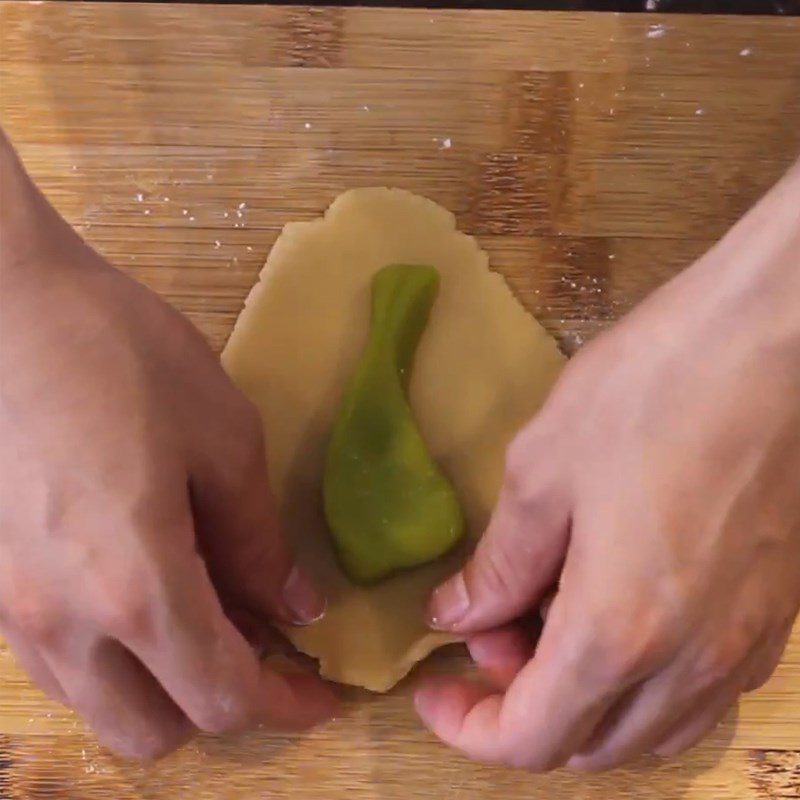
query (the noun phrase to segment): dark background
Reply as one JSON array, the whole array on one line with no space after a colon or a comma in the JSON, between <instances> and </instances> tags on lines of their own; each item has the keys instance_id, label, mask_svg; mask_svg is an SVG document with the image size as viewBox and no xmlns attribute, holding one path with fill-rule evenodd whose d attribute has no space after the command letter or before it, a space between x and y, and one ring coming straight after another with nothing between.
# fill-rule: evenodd
<instances>
[{"instance_id":1,"label":"dark background","mask_svg":"<svg viewBox=\"0 0 800 800\"><path fill-rule=\"evenodd\" d=\"M281 0L287 4L410 7L443 8L501 8L563 10L641 12L653 11L662 12L736 14L768 14L800 15L800 0L324 0ZM228 0L244 4L268 4L269 0ZM192 2L224 4L225 0L177 0L177 2ZM150 0L156 2L163 2L168 0Z\"/></svg>"}]
</instances>

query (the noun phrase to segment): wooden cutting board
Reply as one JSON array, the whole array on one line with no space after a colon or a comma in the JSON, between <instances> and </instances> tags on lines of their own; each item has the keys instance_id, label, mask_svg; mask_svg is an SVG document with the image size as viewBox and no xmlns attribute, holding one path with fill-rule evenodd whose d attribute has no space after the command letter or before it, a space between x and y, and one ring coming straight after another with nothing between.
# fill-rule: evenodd
<instances>
[{"instance_id":1,"label":"wooden cutting board","mask_svg":"<svg viewBox=\"0 0 800 800\"><path fill-rule=\"evenodd\" d=\"M357 185L389 184L426 194L457 212L461 228L477 236L527 307L571 350L705 250L781 173L800 149L800 19L510 12L378 10L7 2L0 5L0 114L33 174L60 210L108 257L186 312L219 349L282 223L317 216L338 192ZM342 718L307 737L291 738L258 734L227 741L205 739L152 768L125 765L100 751L78 722L32 689L0 644L0 797L29 800L267 800L515 800L528 797L552 800L785 800L800 795L800 628L775 676L764 690L748 698L704 746L672 764L646 760L611 776L534 776L472 764L438 745L418 725L410 708L408 684L382 699L351 692Z\"/></svg>"}]
</instances>

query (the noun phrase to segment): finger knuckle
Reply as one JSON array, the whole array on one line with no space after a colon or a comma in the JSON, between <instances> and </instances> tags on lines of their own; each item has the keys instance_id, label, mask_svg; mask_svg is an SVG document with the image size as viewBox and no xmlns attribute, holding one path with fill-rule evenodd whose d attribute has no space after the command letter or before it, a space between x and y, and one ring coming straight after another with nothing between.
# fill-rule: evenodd
<instances>
[{"instance_id":1,"label":"finger knuckle","mask_svg":"<svg viewBox=\"0 0 800 800\"><path fill-rule=\"evenodd\" d=\"M108 743L109 748L122 758L129 760L147 763L156 761L168 755L180 746L182 740L161 732L153 731L146 734L122 740L118 739L112 743Z\"/></svg>"},{"instance_id":2,"label":"finger knuckle","mask_svg":"<svg viewBox=\"0 0 800 800\"><path fill-rule=\"evenodd\" d=\"M64 629L62 613L58 606L45 596L37 592L26 592L14 599L8 614L9 619L13 621L17 628L35 644L46 648L55 645L60 638Z\"/></svg>"},{"instance_id":3,"label":"finger knuckle","mask_svg":"<svg viewBox=\"0 0 800 800\"><path fill-rule=\"evenodd\" d=\"M622 765L623 759L619 755L612 751L597 754L597 755L577 763L570 765L571 771L587 774L595 774L612 770Z\"/></svg>"},{"instance_id":4,"label":"finger knuckle","mask_svg":"<svg viewBox=\"0 0 800 800\"><path fill-rule=\"evenodd\" d=\"M510 766L537 774L547 773L556 769L563 765L564 760L558 753L550 751L543 752L532 752L522 753L517 756L512 756L509 760Z\"/></svg>"},{"instance_id":5,"label":"finger knuckle","mask_svg":"<svg viewBox=\"0 0 800 800\"><path fill-rule=\"evenodd\" d=\"M741 664L749 648L740 637L730 636L720 638L706 644L697 660L697 676L702 688L708 688L726 680Z\"/></svg>"},{"instance_id":6,"label":"finger knuckle","mask_svg":"<svg viewBox=\"0 0 800 800\"><path fill-rule=\"evenodd\" d=\"M253 718L253 709L241 699L230 691L217 693L216 702L209 704L198 712L194 721L199 729L208 733L218 735L243 731L249 726Z\"/></svg>"},{"instance_id":7,"label":"finger knuckle","mask_svg":"<svg viewBox=\"0 0 800 800\"><path fill-rule=\"evenodd\" d=\"M757 661L756 666L751 672L750 677L745 687L745 691L750 692L756 691L766 684L771 678L775 672L781 660L785 645L785 640L783 635L777 641L773 641L771 645L761 655Z\"/></svg>"},{"instance_id":8,"label":"finger knuckle","mask_svg":"<svg viewBox=\"0 0 800 800\"><path fill-rule=\"evenodd\" d=\"M541 452L550 452L551 448L546 437L535 428L523 432L506 448L504 489L511 499L528 504L535 503L549 483L553 471L544 469L545 460L541 458Z\"/></svg>"},{"instance_id":9,"label":"finger knuckle","mask_svg":"<svg viewBox=\"0 0 800 800\"><path fill-rule=\"evenodd\" d=\"M480 550L477 556L465 569L465 578L469 591L479 593L484 596L508 597L516 594L519 581L520 560L512 556L502 542L496 542L491 546L484 545Z\"/></svg>"},{"instance_id":10,"label":"finger knuckle","mask_svg":"<svg viewBox=\"0 0 800 800\"><path fill-rule=\"evenodd\" d=\"M771 666L769 670L765 668L753 673L744 687L744 691L748 693L756 692L764 686L771 678L775 668Z\"/></svg>"},{"instance_id":11,"label":"finger knuckle","mask_svg":"<svg viewBox=\"0 0 800 800\"><path fill-rule=\"evenodd\" d=\"M163 627L163 622L160 618L169 607L169 578L155 553L149 550L145 542L149 527L132 529L130 539L139 543L124 553L104 553L98 560L89 579L85 583L83 598L88 619L104 633L122 641L149 642L159 634L159 626Z\"/></svg>"},{"instance_id":12,"label":"finger knuckle","mask_svg":"<svg viewBox=\"0 0 800 800\"><path fill-rule=\"evenodd\" d=\"M692 741L693 742L677 742L659 746L653 751L654 755L664 758L675 758L690 750L695 746L696 742Z\"/></svg>"},{"instance_id":13,"label":"finger knuckle","mask_svg":"<svg viewBox=\"0 0 800 800\"><path fill-rule=\"evenodd\" d=\"M617 634L603 647L598 648L595 669L604 679L605 683L614 685L631 683L648 672L655 665L654 648L645 640L640 640L632 636Z\"/></svg>"},{"instance_id":14,"label":"finger knuckle","mask_svg":"<svg viewBox=\"0 0 800 800\"><path fill-rule=\"evenodd\" d=\"M126 591L119 587L115 590L110 588L103 592L95 610L95 616L102 629L121 641L128 642L134 641L139 642L152 640L157 634L156 612L151 598L143 586L135 588L131 587Z\"/></svg>"},{"instance_id":15,"label":"finger knuckle","mask_svg":"<svg viewBox=\"0 0 800 800\"><path fill-rule=\"evenodd\" d=\"M631 614L608 621L601 618L586 629L585 636L590 640L585 650L584 667L604 684L616 686L629 684L653 671L664 659L669 648L669 638L666 628L659 615L647 612L640 614Z\"/></svg>"}]
</instances>

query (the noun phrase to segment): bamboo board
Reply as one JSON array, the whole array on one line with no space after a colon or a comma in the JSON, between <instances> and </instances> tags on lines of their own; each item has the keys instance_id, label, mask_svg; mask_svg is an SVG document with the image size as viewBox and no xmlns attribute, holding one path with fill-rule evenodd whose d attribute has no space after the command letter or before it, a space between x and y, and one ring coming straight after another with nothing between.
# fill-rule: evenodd
<instances>
[{"instance_id":1,"label":"bamboo board","mask_svg":"<svg viewBox=\"0 0 800 800\"><path fill-rule=\"evenodd\" d=\"M266 254L284 221L316 217L339 191L358 185L395 184L427 195L456 211L461 228L478 237L525 304L571 351L707 248L800 153L800 20L560 13L5 2L0 7L0 116L42 188L93 245L186 312L219 349ZM0 797L21 800L330 799L569 800L786 800L800 794L800 627L773 681L742 704L704 746L670 764L648 759L614 775L535 777L469 763L436 744L418 725L409 706L410 684L379 700L352 693L340 719L305 738L257 734L226 741L204 739L152 768L126 765L101 752L77 721L33 690L0 644ZM427 668L450 664L444 656Z\"/></svg>"}]
</instances>

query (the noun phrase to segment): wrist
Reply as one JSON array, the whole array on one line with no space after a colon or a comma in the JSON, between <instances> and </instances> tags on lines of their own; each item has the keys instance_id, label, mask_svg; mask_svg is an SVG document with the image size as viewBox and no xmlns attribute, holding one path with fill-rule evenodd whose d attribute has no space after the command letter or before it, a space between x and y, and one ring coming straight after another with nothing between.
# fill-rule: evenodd
<instances>
[{"instance_id":1,"label":"wrist","mask_svg":"<svg viewBox=\"0 0 800 800\"><path fill-rule=\"evenodd\" d=\"M35 207L35 190L25 170L10 141L0 127L0 267L4 280L11 278L27 268L37 239L35 235L36 223L34 211Z\"/></svg>"},{"instance_id":2,"label":"wrist","mask_svg":"<svg viewBox=\"0 0 800 800\"><path fill-rule=\"evenodd\" d=\"M12 235L14 231L24 219L26 214L26 208L29 204L32 186L21 162L13 146L1 127L0 130L0 231L4 237Z\"/></svg>"},{"instance_id":3,"label":"wrist","mask_svg":"<svg viewBox=\"0 0 800 800\"><path fill-rule=\"evenodd\" d=\"M53 207L32 181L9 139L0 127L0 272L5 290L13 290L28 285L39 286L60 272L99 261L90 249Z\"/></svg>"},{"instance_id":4,"label":"wrist","mask_svg":"<svg viewBox=\"0 0 800 800\"><path fill-rule=\"evenodd\" d=\"M748 297L752 291L774 289L772 300L794 300L796 310L800 289L800 160L784 176L723 238L698 264L698 270L713 274L732 297Z\"/></svg>"},{"instance_id":5,"label":"wrist","mask_svg":"<svg viewBox=\"0 0 800 800\"><path fill-rule=\"evenodd\" d=\"M749 338L755 355L769 353L789 364L796 378L800 379L800 160L729 232L726 236L688 271L693 291L710 300L704 314L715 320L729 319L728 334Z\"/></svg>"}]
</instances>

